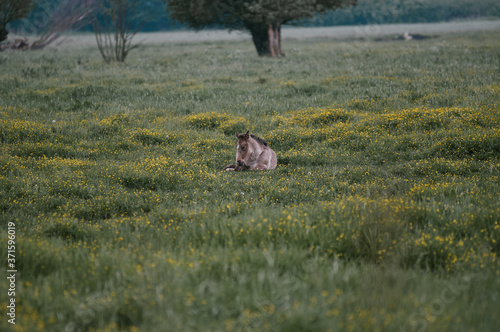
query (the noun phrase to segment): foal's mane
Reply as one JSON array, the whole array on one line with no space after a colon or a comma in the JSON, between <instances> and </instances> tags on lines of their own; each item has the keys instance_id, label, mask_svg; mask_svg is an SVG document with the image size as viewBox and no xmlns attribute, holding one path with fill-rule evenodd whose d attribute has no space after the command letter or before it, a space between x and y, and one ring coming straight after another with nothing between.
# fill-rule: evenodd
<instances>
[{"instance_id":1,"label":"foal's mane","mask_svg":"<svg viewBox=\"0 0 500 332\"><path fill-rule=\"evenodd\" d=\"M251 137L259 142L265 146L268 146L268 143L263 139L259 137L252 134L250 134L250 138Z\"/></svg>"}]
</instances>

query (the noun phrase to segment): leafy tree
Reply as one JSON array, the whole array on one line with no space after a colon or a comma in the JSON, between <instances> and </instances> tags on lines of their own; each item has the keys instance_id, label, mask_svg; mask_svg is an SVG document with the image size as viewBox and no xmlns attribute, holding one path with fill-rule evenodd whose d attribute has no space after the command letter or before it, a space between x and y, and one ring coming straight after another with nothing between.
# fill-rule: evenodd
<instances>
[{"instance_id":1,"label":"leafy tree","mask_svg":"<svg viewBox=\"0 0 500 332\"><path fill-rule=\"evenodd\" d=\"M207 27L222 27L232 30L245 30L249 32L259 55L283 56L284 54L281 48L281 25L306 18L312 18L318 13L322 13L339 8L345 5L356 4L357 0L212 0L169 0L167 10L171 17L198 30Z\"/></svg>"},{"instance_id":2,"label":"leafy tree","mask_svg":"<svg viewBox=\"0 0 500 332\"><path fill-rule=\"evenodd\" d=\"M6 26L11 21L25 17L29 12L33 9L35 2L34 0L0 0L0 42L1 42L7 39L8 33Z\"/></svg>"}]
</instances>

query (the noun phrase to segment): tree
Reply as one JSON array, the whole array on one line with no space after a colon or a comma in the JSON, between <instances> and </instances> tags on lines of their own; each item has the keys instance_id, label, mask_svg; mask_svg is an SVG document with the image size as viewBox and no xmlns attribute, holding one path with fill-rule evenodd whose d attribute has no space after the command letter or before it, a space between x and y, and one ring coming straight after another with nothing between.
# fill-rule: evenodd
<instances>
[{"instance_id":1,"label":"tree","mask_svg":"<svg viewBox=\"0 0 500 332\"><path fill-rule=\"evenodd\" d=\"M0 46L0 51L9 48L14 50L41 49L56 41L68 30L77 30L89 23L87 19L89 15L92 11L92 7L88 5L88 0L38 0L35 7L24 20L19 20L12 28L17 34L24 35L37 35L35 41L28 41L28 37L22 37Z\"/></svg>"},{"instance_id":2,"label":"tree","mask_svg":"<svg viewBox=\"0 0 500 332\"><path fill-rule=\"evenodd\" d=\"M357 0L212 0L169 0L167 10L171 17L197 30L209 27L222 27L232 30L244 30L250 33L259 56L283 56L284 54L281 48L281 25L302 19L311 18L317 13L322 13L339 8L342 6L356 4Z\"/></svg>"},{"instance_id":3,"label":"tree","mask_svg":"<svg viewBox=\"0 0 500 332\"><path fill-rule=\"evenodd\" d=\"M142 28L143 23L134 29L132 28L134 19L136 19L136 10L137 0L97 0L101 5L100 10L96 10L92 21L92 25L94 30L99 50L104 60L108 62L115 60L119 62L123 62L128 54L129 51L138 46L132 44L132 39L137 32Z\"/></svg>"},{"instance_id":4,"label":"tree","mask_svg":"<svg viewBox=\"0 0 500 332\"><path fill-rule=\"evenodd\" d=\"M33 9L35 2L34 0L0 0L0 42L1 42L7 39L8 33L6 26L10 22L24 17Z\"/></svg>"},{"instance_id":5,"label":"tree","mask_svg":"<svg viewBox=\"0 0 500 332\"><path fill-rule=\"evenodd\" d=\"M38 49L43 48L52 43L63 35L67 30L77 30L89 23L88 19L93 9L85 0L62 0L57 3L51 2L56 6L53 11L49 12L44 21L45 23L39 28L41 32L39 35L38 39L31 43L30 48L33 49Z\"/></svg>"}]
</instances>

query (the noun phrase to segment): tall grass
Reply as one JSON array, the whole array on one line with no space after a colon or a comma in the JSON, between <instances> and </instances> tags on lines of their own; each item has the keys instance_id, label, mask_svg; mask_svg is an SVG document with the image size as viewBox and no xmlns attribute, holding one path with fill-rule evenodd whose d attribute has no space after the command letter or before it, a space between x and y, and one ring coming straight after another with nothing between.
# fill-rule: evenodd
<instances>
[{"instance_id":1,"label":"tall grass","mask_svg":"<svg viewBox=\"0 0 500 332\"><path fill-rule=\"evenodd\" d=\"M95 49L0 53L0 138L1 254L7 256L7 222L16 223L17 323L14 327L2 318L1 329L17 331L187 331L198 330L229 331L249 330L294 331L492 331L498 326L500 225L500 99L499 46L492 31L443 36L419 42L289 41L286 59L257 59L249 42L228 42L142 46L123 64L104 64ZM278 155L278 169L267 172L222 172L222 167L234 160L234 131L248 130L266 139ZM1 291L0 314L6 318L7 291ZM4 277L1 290L9 288Z\"/></svg>"}]
</instances>

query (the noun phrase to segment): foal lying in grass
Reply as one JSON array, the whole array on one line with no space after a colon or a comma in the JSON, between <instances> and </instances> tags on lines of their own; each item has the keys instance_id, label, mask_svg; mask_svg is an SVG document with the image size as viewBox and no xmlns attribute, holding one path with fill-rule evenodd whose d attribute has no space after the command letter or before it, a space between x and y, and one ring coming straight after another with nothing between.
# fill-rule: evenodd
<instances>
[{"instance_id":1,"label":"foal lying in grass","mask_svg":"<svg viewBox=\"0 0 500 332\"><path fill-rule=\"evenodd\" d=\"M256 136L252 135L248 131L244 134L240 134L236 131L235 135L238 140L236 158L236 164L232 164L224 167L224 170L229 171L258 170L266 170L275 169L277 164L277 158L275 153L268 145L266 141Z\"/></svg>"}]
</instances>

